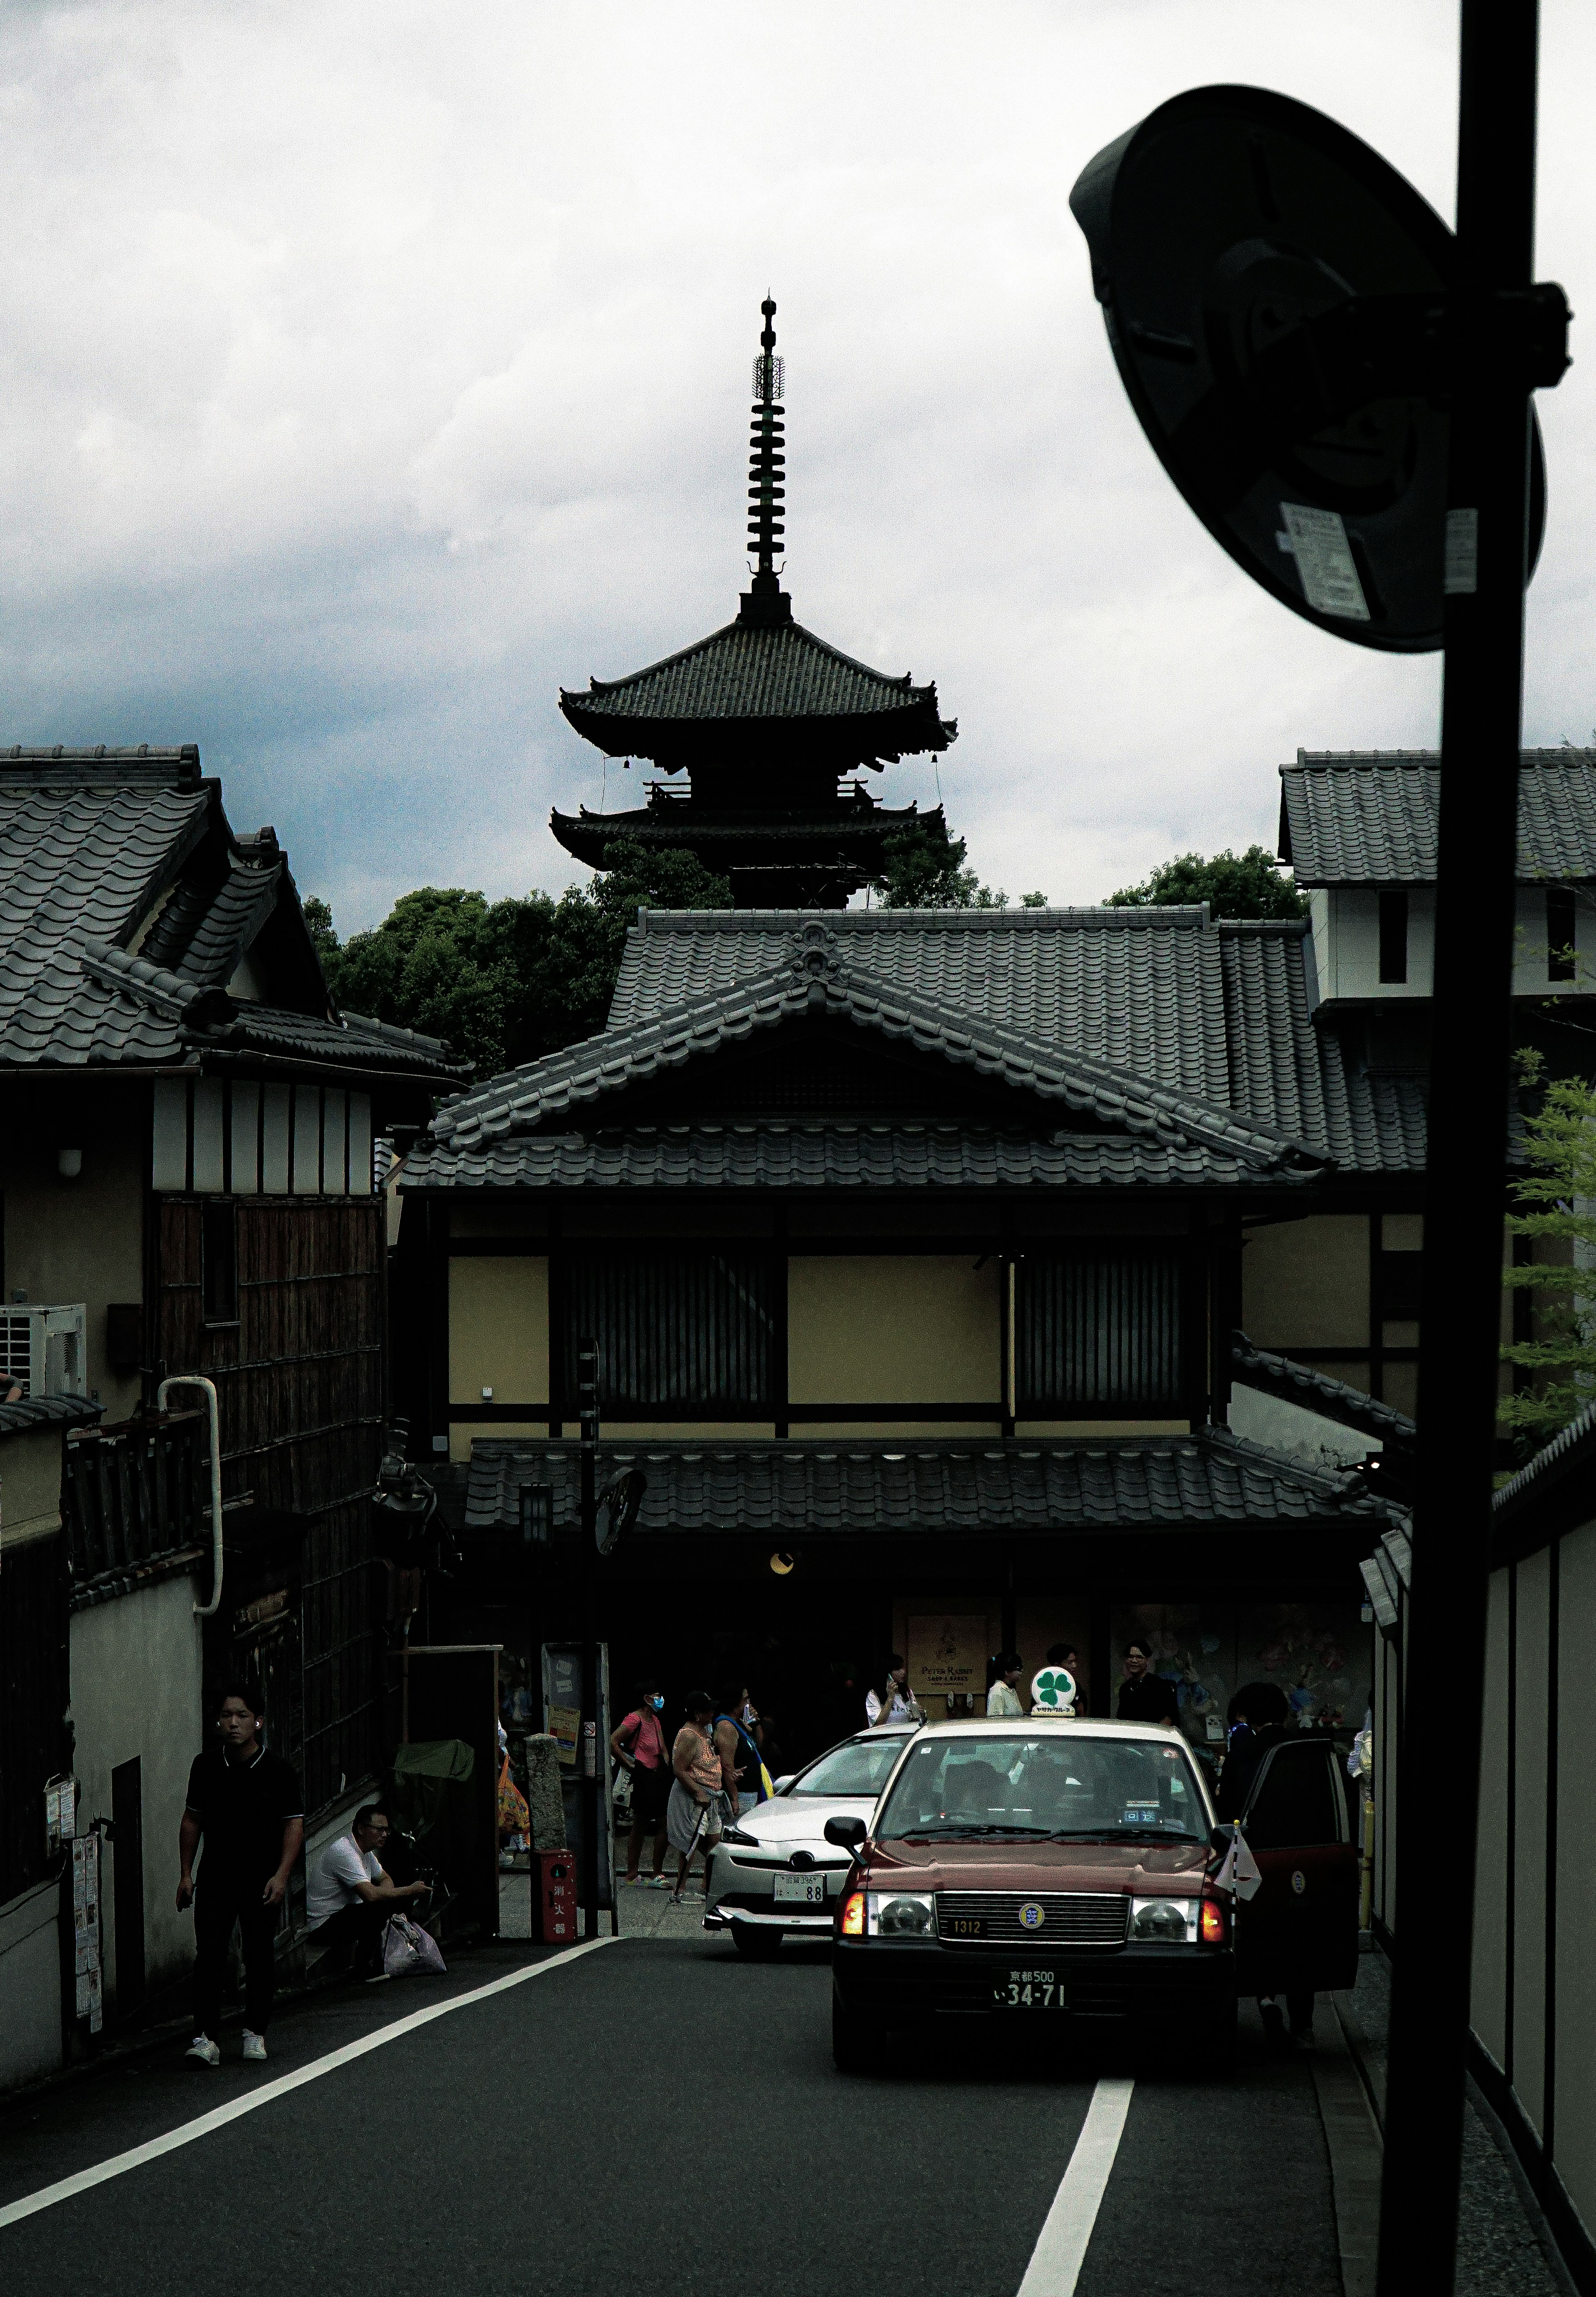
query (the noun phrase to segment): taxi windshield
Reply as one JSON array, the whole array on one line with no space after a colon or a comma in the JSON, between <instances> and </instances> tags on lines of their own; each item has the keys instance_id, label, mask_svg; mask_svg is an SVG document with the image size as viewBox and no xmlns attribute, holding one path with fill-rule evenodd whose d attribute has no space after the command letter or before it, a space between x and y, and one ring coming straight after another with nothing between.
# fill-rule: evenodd
<instances>
[{"instance_id":1,"label":"taxi windshield","mask_svg":"<svg viewBox=\"0 0 1596 2297\"><path fill-rule=\"evenodd\" d=\"M1025 1733L1017 1729L1009 1733L921 1740L913 1746L895 1780L875 1830L878 1839L987 1837L1203 1840L1208 1824L1201 1796L1183 1745Z\"/></svg>"}]
</instances>

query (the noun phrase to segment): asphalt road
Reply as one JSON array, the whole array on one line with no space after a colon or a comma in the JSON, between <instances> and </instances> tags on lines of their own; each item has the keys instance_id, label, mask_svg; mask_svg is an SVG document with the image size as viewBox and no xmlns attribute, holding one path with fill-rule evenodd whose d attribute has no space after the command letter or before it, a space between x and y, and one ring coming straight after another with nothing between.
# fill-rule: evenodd
<instances>
[{"instance_id":1,"label":"asphalt road","mask_svg":"<svg viewBox=\"0 0 1596 2297\"><path fill-rule=\"evenodd\" d=\"M1103 2072L1134 2072L1137 2085L1077 2287L1081 2297L1118 2297L1203 2285L1245 2297L1341 2297L1329 2160L1309 2066L1269 2057L1249 2013L1235 2078L1212 2082L1181 2066L1020 2064L1012 2051L884 2065L878 2077L840 2078L831 2065L825 1951L788 1947L776 1964L743 1963L728 1942L626 1939L403 2034L193 2141L0 2228L0 2285L12 2297L114 2285L120 2297L177 2287L249 2297L295 2287L424 2297L508 2291L545 2297L832 2297L841 2283L923 2290L938 2297L1015 2297ZM0 2118L0 2207L162 2134L432 2005L526 1965L527 1947L462 1954L448 1980L345 1990L289 2006L274 2025L269 2067L244 2069L233 2028L216 2073L161 2054L21 2100Z\"/></svg>"}]
</instances>

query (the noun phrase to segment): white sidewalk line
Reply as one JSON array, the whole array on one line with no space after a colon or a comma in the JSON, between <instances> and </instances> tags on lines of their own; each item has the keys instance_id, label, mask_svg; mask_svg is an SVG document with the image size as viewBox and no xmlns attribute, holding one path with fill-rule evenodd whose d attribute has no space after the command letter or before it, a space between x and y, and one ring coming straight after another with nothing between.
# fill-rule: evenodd
<instances>
[{"instance_id":1,"label":"white sidewalk line","mask_svg":"<svg viewBox=\"0 0 1596 2297\"><path fill-rule=\"evenodd\" d=\"M407 2015L293 2071L267 2081L227 2104L127 2151L0 2207L0 2227L12 2224L199 2139L292 2091L436 2020L559 1968L617 1940L603 1935L564 1950L543 1962L525 1966L482 1986Z\"/></svg>"},{"instance_id":2,"label":"white sidewalk line","mask_svg":"<svg viewBox=\"0 0 1596 2297\"><path fill-rule=\"evenodd\" d=\"M1135 2083L1129 2078L1106 2078L1097 2082L1085 2120L1037 2242L1017 2297L1072 2297L1123 2135Z\"/></svg>"}]
</instances>

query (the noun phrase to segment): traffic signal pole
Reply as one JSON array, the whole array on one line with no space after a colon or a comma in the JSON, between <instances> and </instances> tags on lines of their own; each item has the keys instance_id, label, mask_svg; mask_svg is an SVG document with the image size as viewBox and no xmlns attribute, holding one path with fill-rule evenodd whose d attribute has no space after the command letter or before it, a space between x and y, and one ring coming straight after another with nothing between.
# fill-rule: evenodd
<instances>
[{"instance_id":1,"label":"traffic signal pole","mask_svg":"<svg viewBox=\"0 0 1596 2297\"><path fill-rule=\"evenodd\" d=\"M1417 1506L1398 1765L1403 1935L1394 1961L1378 2278L1378 2297L1453 2288L1469 2011L1481 1718L1477 1684L1485 1655L1499 1371L1531 428L1531 315L1536 115L1537 9L1534 0L1462 0L1457 233L1463 279L1452 398L1439 836L1418 1418Z\"/></svg>"}]
</instances>

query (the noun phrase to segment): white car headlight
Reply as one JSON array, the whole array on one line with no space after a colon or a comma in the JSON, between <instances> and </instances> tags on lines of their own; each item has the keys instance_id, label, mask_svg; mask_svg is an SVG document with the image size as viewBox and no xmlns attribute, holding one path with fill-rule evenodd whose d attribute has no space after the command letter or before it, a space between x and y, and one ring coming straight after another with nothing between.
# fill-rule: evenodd
<instances>
[{"instance_id":1,"label":"white car headlight","mask_svg":"<svg viewBox=\"0 0 1596 2297\"><path fill-rule=\"evenodd\" d=\"M721 1841L743 1847L761 1847L760 1838L734 1825L726 1825L721 1832Z\"/></svg>"},{"instance_id":2,"label":"white car headlight","mask_svg":"<svg viewBox=\"0 0 1596 2297\"><path fill-rule=\"evenodd\" d=\"M1128 1938L1133 1942L1169 1944L1197 1942L1199 1903L1197 1897L1132 1898Z\"/></svg>"},{"instance_id":3,"label":"white car headlight","mask_svg":"<svg viewBox=\"0 0 1596 2297\"><path fill-rule=\"evenodd\" d=\"M934 1894L900 1891L872 1891L868 1893L867 1935L905 1940L934 1940L936 1934L935 1902Z\"/></svg>"}]
</instances>

